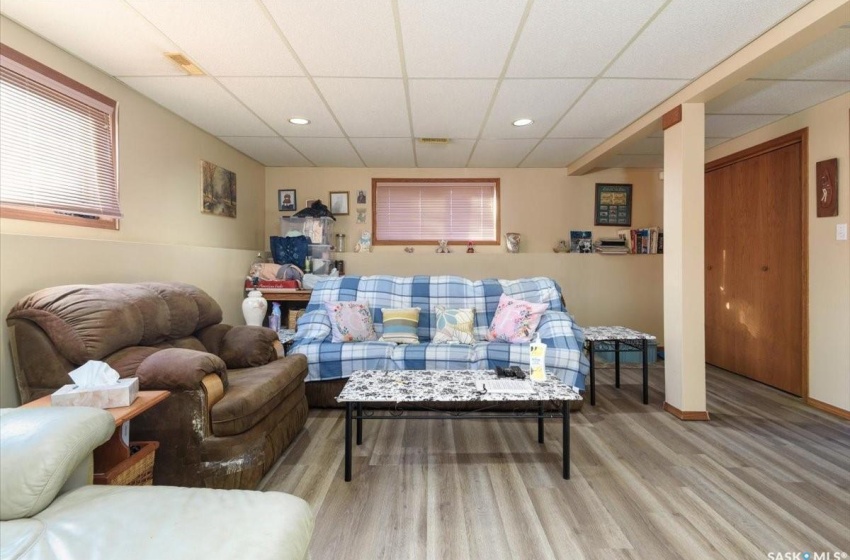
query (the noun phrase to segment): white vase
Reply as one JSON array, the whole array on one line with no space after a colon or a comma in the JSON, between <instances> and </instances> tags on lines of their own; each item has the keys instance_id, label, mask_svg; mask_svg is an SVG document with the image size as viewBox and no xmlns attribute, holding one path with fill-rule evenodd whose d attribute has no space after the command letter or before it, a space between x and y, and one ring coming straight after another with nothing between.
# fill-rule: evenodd
<instances>
[{"instance_id":1,"label":"white vase","mask_svg":"<svg viewBox=\"0 0 850 560\"><path fill-rule=\"evenodd\" d=\"M260 291L256 290L251 290L243 301L242 306L242 311L247 325L258 326L262 326L268 306L267 302Z\"/></svg>"}]
</instances>

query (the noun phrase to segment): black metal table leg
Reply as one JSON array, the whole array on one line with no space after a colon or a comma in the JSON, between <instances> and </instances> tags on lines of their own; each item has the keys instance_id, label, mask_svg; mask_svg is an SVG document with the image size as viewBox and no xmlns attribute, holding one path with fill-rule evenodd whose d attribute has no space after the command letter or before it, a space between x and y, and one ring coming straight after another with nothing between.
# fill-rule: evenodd
<instances>
[{"instance_id":1,"label":"black metal table leg","mask_svg":"<svg viewBox=\"0 0 850 560\"><path fill-rule=\"evenodd\" d=\"M544 410L544 405L542 401L538 401L538 442L542 445L544 442L544 416L543 418Z\"/></svg>"},{"instance_id":2,"label":"black metal table leg","mask_svg":"<svg viewBox=\"0 0 850 560\"><path fill-rule=\"evenodd\" d=\"M648 343L647 339L643 339L642 347L643 387L643 403L648 405Z\"/></svg>"},{"instance_id":3,"label":"black metal table leg","mask_svg":"<svg viewBox=\"0 0 850 560\"><path fill-rule=\"evenodd\" d=\"M348 401L346 405L345 432L345 456L344 460L345 464L345 469L344 480L347 482L351 480L352 460L352 415L354 403Z\"/></svg>"},{"instance_id":4,"label":"black metal table leg","mask_svg":"<svg viewBox=\"0 0 850 560\"><path fill-rule=\"evenodd\" d=\"M356 431L356 441L357 445L362 445L362 433L363 411L363 405L360 401L357 404Z\"/></svg>"},{"instance_id":5,"label":"black metal table leg","mask_svg":"<svg viewBox=\"0 0 850 560\"><path fill-rule=\"evenodd\" d=\"M570 425L570 401L566 400L562 402L563 430L562 440L563 456L563 479L570 479L570 437L569 433Z\"/></svg>"},{"instance_id":6,"label":"black metal table leg","mask_svg":"<svg viewBox=\"0 0 850 560\"><path fill-rule=\"evenodd\" d=\"M594 341L589 341L589 355L590 369L589 373L590 381L590 404L595 407L595 362Z\"/></svg>"},{"instance_id":7,"label":"black metal table leg","mask_svg":"<svg viewBox=\"0 0 850 560\"><path fill-rule=\"evenodd\" d=\"M615 357L615 387L619 389L620 387L620 342L615 340L615 351L614 349Z\"/></svg>"}]
</instances>

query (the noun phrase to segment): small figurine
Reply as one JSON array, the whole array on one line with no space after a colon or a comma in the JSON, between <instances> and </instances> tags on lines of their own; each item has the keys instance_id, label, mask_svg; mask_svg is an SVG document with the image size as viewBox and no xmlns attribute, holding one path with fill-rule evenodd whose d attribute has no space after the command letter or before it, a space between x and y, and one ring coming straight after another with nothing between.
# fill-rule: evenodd
<instances>
[{"instance_id":1,"label":"small figurine","mask_svg":"<svg viewBox=\"0 0 850 560\"><path fill-rule=\"evenodd\" d=\"M408 246L404 248L404 251L407 253L413 253L414 251L414 247L410 246Z\"/></svg>"},{"instance_id":2,"label":"small figurine","mask_svg":"<svg viewBox=\"0 0 850 560\"><path fill-rule=\"evenodd\" d=\"M470 240L467 245L466 253L475 253L475 251L472 240L471 242Z\"/></svg>"},{"instance_id":3,"label":"small figurine","mask_svg":"<svg viewBox=\"0 0 850 560\"><path fill-rule=\"evenodd\" d=\"M441 240L438 242L439 246L435 251L437 253L449 253L451 252L448 246L448 241L446 240Z\"/></svg>"},{"instance_id":4,"label":"small figurine","mask_svg":"<svg viewBox=\"0 0 850 560\"><path fill-rule=\"evenodd\" d=\"M566 241L564 240L559 240L558 245L552 248L555 253L568 253L569 251L569 246L568 246Z\"/></svg>"},{"instance_id":5,"label":"small figurine","mask_svg":"<svg viewBox=\"0 0 850 560\"><path fill-rule=\"evenodd\" d=\"M363 231L361 235L360 239L355 246L354 251L359 253L362 252L372 252L372 240L371 233L367 231Z\"/></svg>"}]
</instances>

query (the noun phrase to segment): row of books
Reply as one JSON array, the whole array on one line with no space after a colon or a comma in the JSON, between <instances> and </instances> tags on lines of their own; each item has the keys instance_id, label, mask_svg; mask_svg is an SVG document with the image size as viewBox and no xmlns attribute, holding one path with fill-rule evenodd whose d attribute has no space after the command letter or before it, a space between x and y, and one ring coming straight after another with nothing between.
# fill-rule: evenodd
<instances>
[{"instance_id":1,"label":"row of books","mask_svg":"<svg viewBox=\"0 0 850 560\"><path fill-rule=\"evenodd\" d=\"M626 249L625 253L638 254L652 254L663 253L663 229L656 227L636 229L624 229L618 231L618 237L623 243Z\"/></svg>"}]
</instances>

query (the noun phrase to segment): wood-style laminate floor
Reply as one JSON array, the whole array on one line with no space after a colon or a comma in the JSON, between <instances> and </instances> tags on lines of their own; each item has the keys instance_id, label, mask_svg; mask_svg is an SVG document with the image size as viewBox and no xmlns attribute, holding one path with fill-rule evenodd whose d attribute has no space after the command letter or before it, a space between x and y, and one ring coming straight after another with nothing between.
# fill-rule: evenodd
<instances>
[{"instance_id":1,"label":"wood-style laminate floor","mask_svg":"<svg viewBox=\"0 0 850 560\"><path fill-rule=\"evenodd\" d=\"M582 412L572 414L572 480L561 479L561 423L555 419L547 421L545 445L537 444L535 420L378 420L364 422L364 444L354 450L353 481L343 482L343 412L336 410L311 410L304 431L261 483L261 489L290 492L310 502L316 517L311 549L312 559L548 559L690 558L768 559L768 552L850 552L850 422L822 413L781 392L709 366L707 378L710 422L681 422L663 411L663 365L651 368L650 405L640 404L640 369L624 368L622 389L613 389L613 371L598 368L596 408L585 402Z\"/></svg>"}]
</instances>

